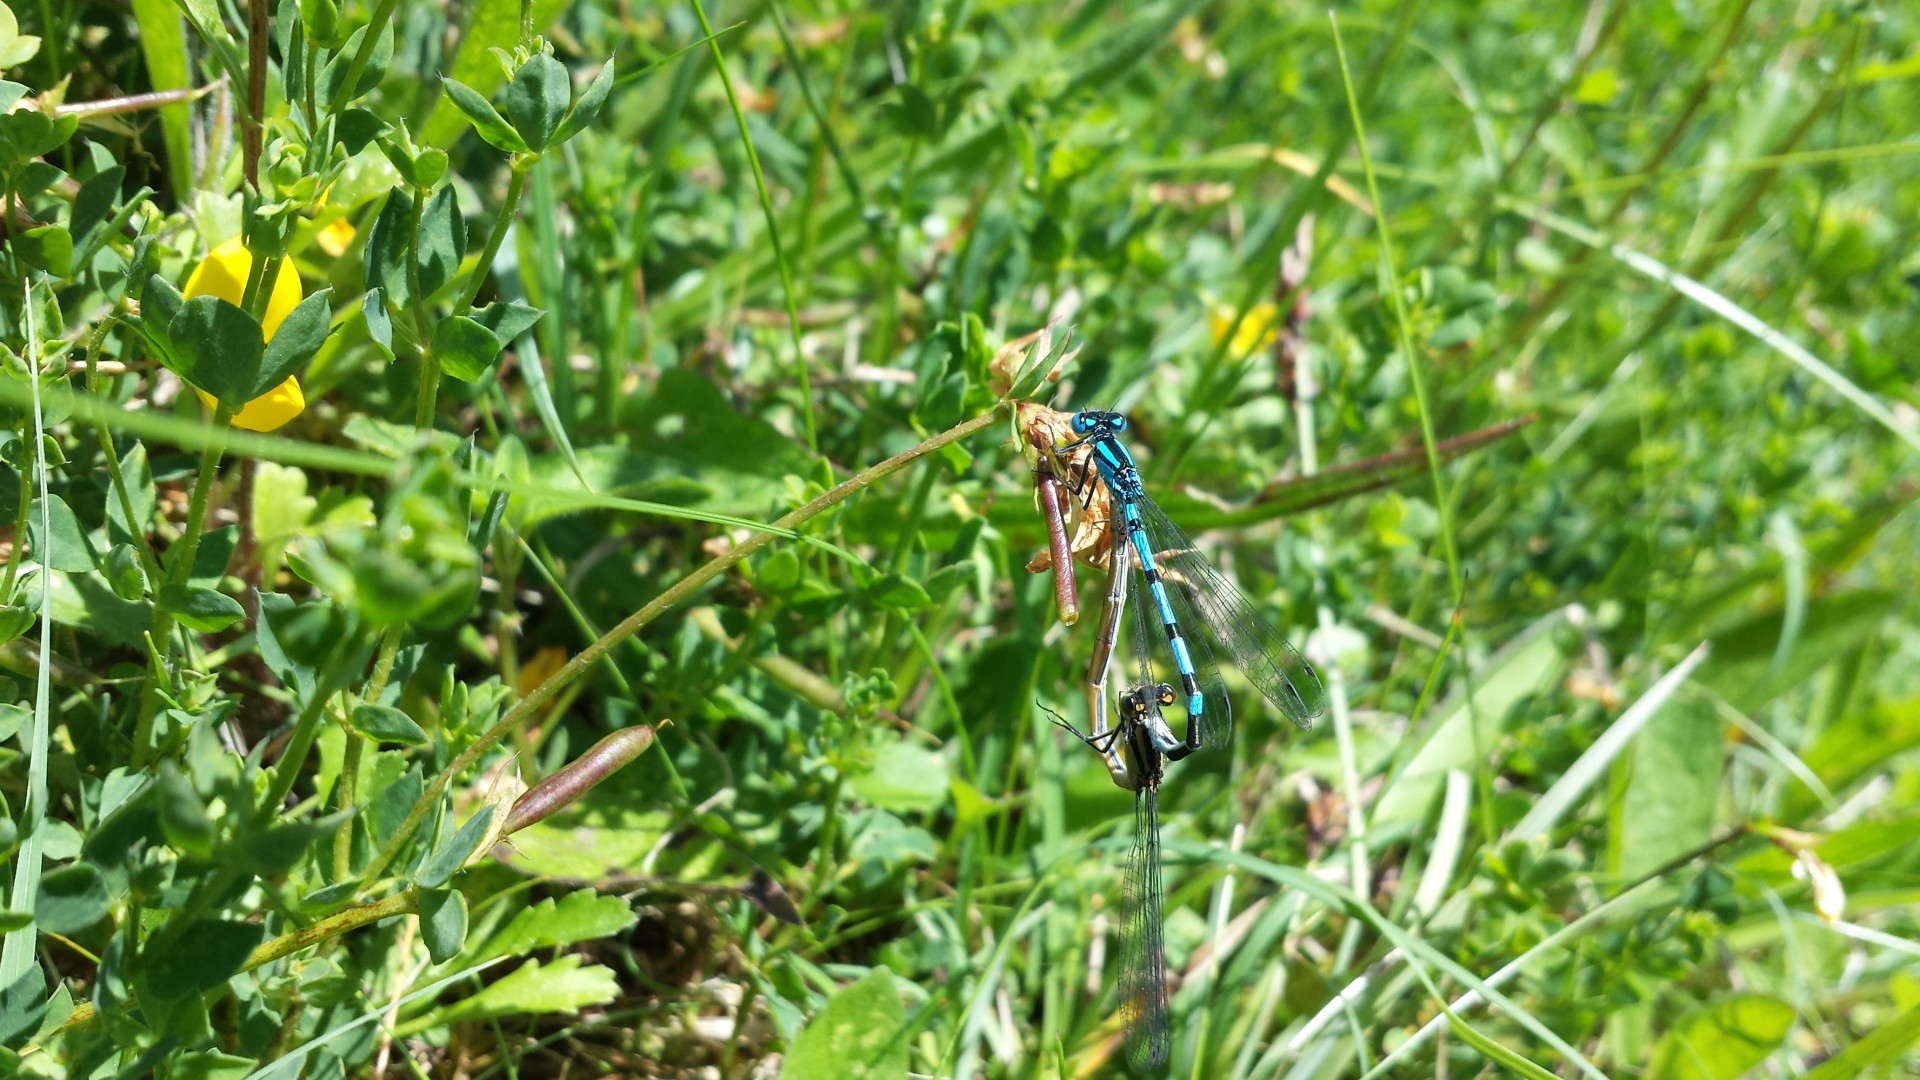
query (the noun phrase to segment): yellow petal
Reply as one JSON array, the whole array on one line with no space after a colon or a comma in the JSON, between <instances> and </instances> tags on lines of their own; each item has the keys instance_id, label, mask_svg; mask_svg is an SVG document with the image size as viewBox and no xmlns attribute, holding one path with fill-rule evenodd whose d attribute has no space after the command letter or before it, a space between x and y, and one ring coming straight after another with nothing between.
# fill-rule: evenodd
<instances>
[{"instance_id":1,"label":"yellow petal","mask_svg":"<svg viewBox=\"0 0 1920 1080\"><path fill-rule=\"evenodd\" d=\"M1228 349L1228 356L1240 358L1271 348L1276 339L1279 320L1277 307L1270 301L1260 301L1250 308L1234 334ZM1213 345L1217 348L1233 327L1235 311L1231 306L1218 305L1209 314L1209 328Z\"/></svg>"},{"instance_id":2,"label":"yellow petal","mask_svg":"<svg viewBox=\"0 0 1920 1080\"><path fill-rule=\"evenodd\" d=\"M356 230L347 218L341 217L325 225L316 235L315 242L329 257L338 258L345 253L356 235Z\"/></svg>"},{"instance_id":3,"label":"yellow petal","mask_svg":"<svg viewBox=\"0 0 1920 1080\"><path fill-rule=\"evenodd\" d=\"M252 258L238 236L215 247L190 275L182 294L189 299L199 296L215 296L237 306L241 304L247 279L251 272ZM262 322L264 334L269 340L279 325L304 298L299 278L290 260L282 260Z\"/></svg>"},{"instance_id":4,"label":"yellow petal","mask_svg":"<svg viewBox=\"0 0 1920 1080\"><path fill-rule=\"evenodd\" d=\"M276 430L304 411L305 401L303 392L296 377L290 376L280 385L267 393L247 403L232 419L232 426L245 430L264 433ZM195 392L208 409L217 408L217 399L196 387Z\"/></svg>"},{"instance_id":5,"label":"yellow petal","mask_svg":"<svg viewBox=\"0 0 1920 1080\"><path fill-rule=\"evenodd\" d=\"M548 645L540 648L521 667L517 682L518 692L523 696L530 694L564 666L569 656L562 647Z\"/></svg>"}]
</instances>

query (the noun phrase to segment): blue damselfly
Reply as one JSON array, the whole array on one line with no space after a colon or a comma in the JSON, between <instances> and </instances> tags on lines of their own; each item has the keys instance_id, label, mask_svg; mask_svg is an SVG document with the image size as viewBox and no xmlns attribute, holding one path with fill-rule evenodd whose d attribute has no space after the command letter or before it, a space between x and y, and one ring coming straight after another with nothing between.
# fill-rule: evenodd
<instances>
[{"instance_id":1,"label":"blue damselfly","mask_svg":"<svg viewBox=\"0 0 1920 1080\"><path fill-rule=\"evenodd\" d=\"M1084 447L1089 451L1074 472L1061 473L1071 489L1088 501L1096 473L1116 509L1111 525L1113 558L1128 550L1158 614L1185 697L1187 724L1183 737L1175 737L1165 722L1147 732L1168 760L1180 760L1198 748L1226 746L1231 734L1231 709L1212 656L1216 648L1226 655L1282 714L1304 731L1325 708L1325 694L1318 677L1304 657L1263 619L1242 592L1210 565L1194 544L1145 493L1137 466L1119 437L1128 423L1118 411L1086 410L1074 414L1070 425L1077 438L1056 448L1056 455ZM1208 698L1217 704L1210 713Z\"/></svg>"}]
</instances>

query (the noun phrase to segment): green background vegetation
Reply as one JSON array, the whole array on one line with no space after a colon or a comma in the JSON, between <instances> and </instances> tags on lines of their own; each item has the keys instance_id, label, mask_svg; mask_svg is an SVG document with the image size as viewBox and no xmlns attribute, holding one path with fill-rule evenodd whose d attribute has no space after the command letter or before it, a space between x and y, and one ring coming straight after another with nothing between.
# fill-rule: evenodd
<instances>
[{"instance_id":1,"label":"green background vegetation","mask_svg":"<svg viewBox=\"0 0 1920 1080\"><path fill-rule=\"evenodd\" d=\"M128 7L20 3L0 46L13 111L0 119L7 442L0 500L13 551L0 583L9 869L0 1005L7 1064L41 1075L304 1075L1007 1076L1123 1075L1112 964L1131 798L1038 705L1078 717L1100 574L1081 568L1086 619L1060 627L1049 580L1023 568L1044 542L995 351L1054 320L1079 350L1033 400L1127 410L1148 488L1319 665L1335 702L1315 733L1295 733L1234 676L1235 746L1172 766L1163 793L1175 1076L1899 1076L1916 1068L1920 696L1914 616L1920 19L1912 5L1428 3L1313 5L469 3L239 4L137 0ZM209 248L243 231L324 299L257 349L265 288L224 307L173 295ZM581 800L490 848L514 792L636 724L641 754ZM307 410L266 438L221 429L283 366L300 374ZM224 400L205 417L182 377Z\"/></svg>"}]
</instances>

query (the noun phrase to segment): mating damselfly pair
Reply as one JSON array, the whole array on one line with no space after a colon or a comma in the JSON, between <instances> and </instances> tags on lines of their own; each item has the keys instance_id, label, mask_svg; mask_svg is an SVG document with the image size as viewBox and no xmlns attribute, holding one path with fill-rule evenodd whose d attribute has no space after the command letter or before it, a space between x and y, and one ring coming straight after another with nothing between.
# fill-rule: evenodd
<instances>
[{"instance_id":1,"label":"mating damselfly pair","mask_svg":"<svg viewBox=\"0 0 1920 1080\"><path fill-rule=\"evenodd\" d=\"M1120 987L1129 1061L1139 1070L1158 1070L1168 1058L1169 1025L1159 841L1158 793L1167 765L1204 748L1225 747L1232 733L1231 709L1214 656L1222 652L1287 719L1304 731L1324 709L1324 691L1309 662L1262 618L1240 589L1211 566L1191 541L1146 494L1137 465L1120 437L1128 422L1118 411L1086 410L1073 414L1065 442L1029 436L1043 455L1042 465L1088 512L1104 494L1106 513L1100 522L1110 563L1108 588L1087 673L1088 731L1054 719L1101 755L1116 784L1135 793L1135 833L1126 871ZM1107 700L1108 676L1129 596L1136 597L1130 646L1133 664L1110 718ZM1054 573L1069 576L1073 568L1062 563L1064 524L1055 520ZM1156 670L1151 642L1163 639L1171 664ZM1185 727L1176 735L1167 713L1184 709ZM1161 678L1157 670L1167 670L1179 685Z\"/></svg>"}]
</instances>

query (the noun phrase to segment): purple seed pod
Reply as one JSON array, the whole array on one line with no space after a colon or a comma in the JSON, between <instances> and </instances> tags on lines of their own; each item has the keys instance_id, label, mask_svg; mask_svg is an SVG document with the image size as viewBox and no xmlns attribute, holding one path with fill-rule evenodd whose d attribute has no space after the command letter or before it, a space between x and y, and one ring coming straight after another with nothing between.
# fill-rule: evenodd
<instances>
[{"instance_id":1,"label":"purple seed pod","mask_svg":"<svg viewBox=\"0 0 1920 1080\"><path fill-rule=\"evenodd\" d=\"M655 738L654 728L646 725L634 725L609 734L580 756L528 789L514 802L501 836L509 836L549 816L572 803L593 787L629 763L651 746Z\"/></svg>"}]
</instances>

